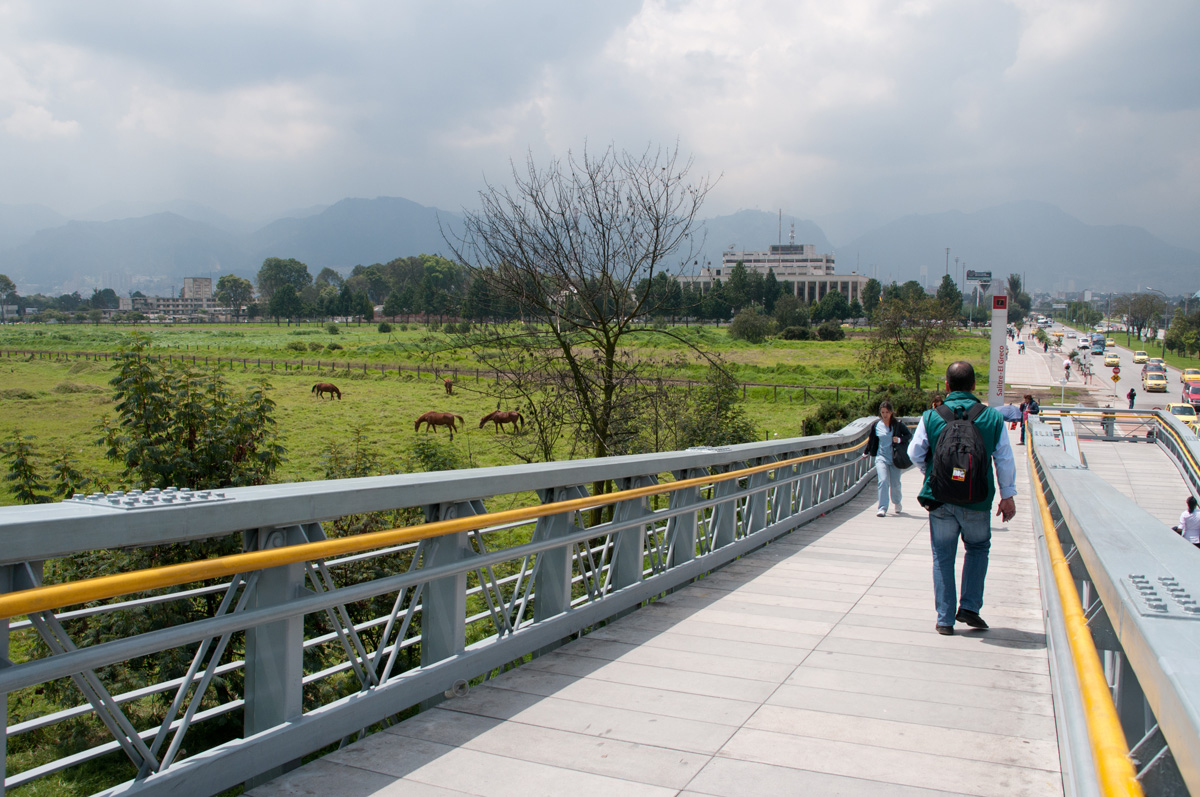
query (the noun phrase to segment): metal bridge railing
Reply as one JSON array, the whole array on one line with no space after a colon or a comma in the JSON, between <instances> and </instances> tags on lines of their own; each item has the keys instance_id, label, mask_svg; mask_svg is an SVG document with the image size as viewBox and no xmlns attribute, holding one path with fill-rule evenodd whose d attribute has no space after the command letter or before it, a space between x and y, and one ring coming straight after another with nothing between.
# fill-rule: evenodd
<instances>
[{"instance_id":1,"label":"metal bridge railing","mask_svg":"<svg viewBox=\"0 0 1200 797\"><path fill-rule=\"evenodd\" d=\"M1198 438L1168 413L1063 408L1029 419L1031 481L1044 509L1034 514L1034 524L1047 546L1039 554L1064 780L1068 793L1200 794L1200 628L1200 552L1088 469L1077 445L1080 438L1150 440L1174 455L1181 470L1195 478ZM1136 782L1126 776L1136 771Z\"/></svg>"},{"instance_id":2,"label":"metal bridge railing","mask_svg":"<svg viewBox=\"0 0 1200 797\"><path fill-rule=\"evenodd\" d=\"M27 733L84 741L7 763L6 788L14 788L102 757L128 779L104 793L203 795L276 776L309 752L346 741L423 703L439 700L713 570L851 499L875 474L861 453L871 421L862 419L833 434L760 444L595 460L232 489L207 493L165 492L80 497L59 504L0 509L0 617L7 617L0 690L23 708L6 729L6 756L12 758ZM109 550L219 539L240 533L244 553L57 585L42 585L45 562ZM322 523L345 515L413 508L424 510L425 524L328 539ZM141 631L133 620L151 611L169 616L179 606L198 618ZM620 491L592 495L587 485L607 482ZM38 699L41 693L78 694L78 701ZM537 505L488 513L486 506L532 504ZM137 683L128 677L134 666L146 676Z\"/></svg>"}]
</instances>

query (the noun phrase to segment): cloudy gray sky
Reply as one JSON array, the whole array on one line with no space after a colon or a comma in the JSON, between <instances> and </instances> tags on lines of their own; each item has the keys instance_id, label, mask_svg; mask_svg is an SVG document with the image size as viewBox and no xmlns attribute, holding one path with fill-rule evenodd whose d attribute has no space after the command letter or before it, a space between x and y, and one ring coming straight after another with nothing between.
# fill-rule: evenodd
<instances>
[{"instance_id":1,"label":"cloudy gray sky","mask_svg":"<svg viewBox=\"0 0 1200 797\"><path fill-rule=\"evenodd\" d=\"M823 221L834 241L908 213L977 209L1020 198L1049 201L1089 223L1136 223L1173 242L1200 247L1200 5L1192 0L1058 2L1054 0L620 0L260 1L0 0L0 203L42 203L70 215L110 201L196 200L232 216L268 218L280 211L358 196L392 195L451 210L472 205L484 178L504 180L509 159L544 158L590 143L636 149L661 141L694 155L698 171L721 177L704 210L709 216L755 207Z\"/></svg>"}]
</instances>

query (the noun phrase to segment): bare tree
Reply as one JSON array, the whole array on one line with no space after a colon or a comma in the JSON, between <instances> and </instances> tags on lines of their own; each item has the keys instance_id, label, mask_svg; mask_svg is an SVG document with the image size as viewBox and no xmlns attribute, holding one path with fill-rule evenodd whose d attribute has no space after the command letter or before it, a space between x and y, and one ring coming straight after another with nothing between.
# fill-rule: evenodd
<instances>
[{"instance_id":1,"label":"bare tree","mask_svg":"<svg viewBox=\"0 0 1200 797\"><path fill-rule=\"evenodd\" d=\"M526 374L536 373L548 387L542 398L564 403L561 417L577 427L582 447L596 457L624 452L639 409L652 401L653 383L662 367L637 351L637 342L656 336L679 337L670 328L649 326L645 321L659 311L660 293L648 289L657 274L675 272L693 260L700 246L698 213L711 184L705 179L689 182L691 160L681 160L677 149L650 148L638 155L608 147L599 156L587 150L539 169L530 155L523 171L513 164L511 188L488 183L480 193L480 210L466 213L463 235L448 242L457 259L472 269L474 278L486 281L490 293L518 307L524 323L479 326L467 342L481 359L503 375L495 387L498 401L531 401Z\"/></svg>"}]
</instances>

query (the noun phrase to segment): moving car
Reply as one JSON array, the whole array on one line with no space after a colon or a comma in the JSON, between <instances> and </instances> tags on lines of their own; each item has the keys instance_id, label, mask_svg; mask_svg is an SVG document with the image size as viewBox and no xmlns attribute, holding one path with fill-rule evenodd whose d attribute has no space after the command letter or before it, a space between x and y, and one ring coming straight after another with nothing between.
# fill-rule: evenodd
<instances>
[{"instance_id":1,"label":"moving car","mask_svg":"<svg viewBox=\"0 0 1200 797\"><path fill-rule=\"evenodd\" d=\"M1147 362L1149 358L1147 351L1138 350L1133 353L1133 364L1142 364Z\"/></svg>"},{"instance_id":2,"label":"moving car","mask_svg":"<svg viewBox=\"0 0 1200 797\"><path fill-rule=\"evenodd\" d=\"M1076 333L1074 332L1068 332L1067 334L1067 338L1072 339L1076 338Z\"/></svg>"},{"instance_id":3,"label":"moving car","mask_svg":"<svg viewBox=\"0 0 1200 797\"><path fill-rule=\"evenodd\" d=\"M1116 344L1114 339L1110 337L1106 339L1105 344L1108 347L1115 347Z\"/></svg>"},{"instance_id":4,"label":"moving car","mask_svg":"<svg viewBox=\"0 0 1200 797\"><path fill-rule=\"evenodd\" d=\"M1086 339L1079 339L1077 344L1077 348L1081 350L1086 350L1090 351L1091 347L1091 343Z\"/></svg>"},{"instance_id":5,"label":"moving car","mask_svg":"<svg viewBox=\"0 0 1200 797\"><path fill-rule=\"evenodd\" d=\"M1197 424L1200 423L1200 418L1197 414L1195 407L1189 403L1168 403L1165 409L1188 426L1194 431L1197 429Z\"/></svg>"},{"instance_id":6,"label":"moving car","mask_svg":"<svg viewBox=\"0 0 1200 797\"><path fill-rule=\"evenodd\" d=\"M1200 383L1184 383L1183 390L1182 400L1195 406L1200 406Z\"/></svg>"},{"instance_id":7,"label":"moving car","mask_svg":"<svg viewBox=\"0 0 1200 797\"><path fill-rule=\"evenodd\" d=\"M1147 392L1167 392L1168 386L1167 377L1164 371L1152 370L1143 373L1142 377L1143 389Z\"/></svg>"},{"instance_id":8,"label":"moving car","mask_svg":"<svg viewBox=\"0 0 1200 797\"><path fill-rule=\"evenodd\" d=\"M1181 379L1184 384L1192 382L1200 382L1200 368L1188 368L1183 371L1181 375Z\"/></svg>"},{"instance_id":9,"label":"moving car","mask_svg":"<svg viewBox=\"0 0 1200 797\"><path fill-rule=\"evenodd\" d=\"M1105 355L1104 364L1107 367L1119 366L1120 362L1118 354L1114 351ZM1200 374L1200 370L1196 373Z\"/></svg>"},{"instance_id":10,"label":"moving car","mask_svg":"<svg viewBox=\"0 0 1200 797\"><path fill-rule=\"evenodd\" d=\"M1150 357L1147 362L1150 364L1161 365L1165 368L1165 359L1158 357Z\"/></svg>"}]
</instances>

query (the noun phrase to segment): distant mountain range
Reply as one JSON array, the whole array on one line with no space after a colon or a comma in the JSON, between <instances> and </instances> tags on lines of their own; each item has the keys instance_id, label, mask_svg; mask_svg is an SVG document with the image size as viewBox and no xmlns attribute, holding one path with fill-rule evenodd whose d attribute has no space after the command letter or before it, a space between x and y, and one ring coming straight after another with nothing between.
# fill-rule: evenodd
<instances>
[{"instance_id":1,"label":"distant mountain range","mask_svg":"<svg viewBox=\"0 0 1200 797\"><path fill-rule=\"evenodd\" d=\"M453 236L461 231L462 214L423 206L403 198L380 197L373 199L344 199L330 206L298 209L256 230L203 206L178 201L167 206L113 204L71 220L39 205L0 205L0 271L15 280L21 293L58 293L110 287L123 295L134 289L163 294L189 276L217 276L231 272L252 279L265 257L293 257L307 263L314 275L326 266L347 274L351 268L422 253L450 255L441 230ZM840 273L855 271L901 282L914 278L935 287L946 268L946 248L969 269L992 271L998 279L1014 272L1023 274L1034 291L1133 290L1150 284L1174 295L1200 288L1200 253L1169 245L1140 227L1088 225L1045 202L1016 202L969 213L955 211L902 217L842 245L831 245L821 228L811 221L750 209L706 220L703 242L683 270L691 273L707 262L719 263L722 251L764 249L772 243L787 242L794 227L796 243L814 244L820 252L834 252Z\"/></svg>"}]
</instances>

